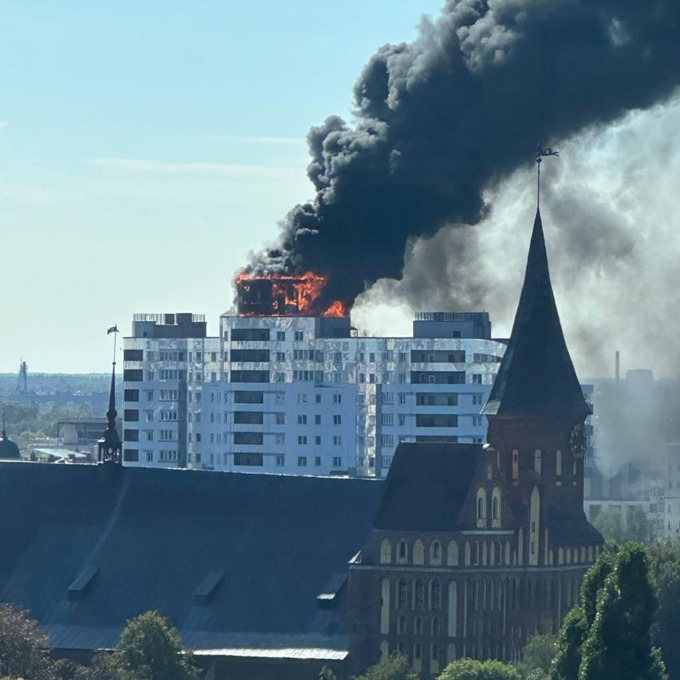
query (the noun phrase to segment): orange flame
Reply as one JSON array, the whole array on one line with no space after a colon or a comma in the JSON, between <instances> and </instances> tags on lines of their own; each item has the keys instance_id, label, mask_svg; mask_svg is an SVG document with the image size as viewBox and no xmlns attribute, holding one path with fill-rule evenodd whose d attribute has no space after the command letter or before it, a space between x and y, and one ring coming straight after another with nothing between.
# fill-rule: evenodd
<instances>
[{"instance_id":1,"label":"orange flame","mask_svg":"<svg viewBox=\"0 0 680 680\"><path fill-rule=\"evenodd\" d=\"M268 298L264 303L264 307L260 306L257 311L250 311L240 310L241 314L268 315L287 315L318 314L322 316L347 316L346 305L337 299L326 309L315 309L315 305L327 283L328 277L309 271L301 275L287 274L263 274L242 272L236 276L235 282L240 298L248 298L249 293L254 289L252 282L257 281L265 281L270 282L272 288L266 287Z\"/></svg>"}]
</instances>

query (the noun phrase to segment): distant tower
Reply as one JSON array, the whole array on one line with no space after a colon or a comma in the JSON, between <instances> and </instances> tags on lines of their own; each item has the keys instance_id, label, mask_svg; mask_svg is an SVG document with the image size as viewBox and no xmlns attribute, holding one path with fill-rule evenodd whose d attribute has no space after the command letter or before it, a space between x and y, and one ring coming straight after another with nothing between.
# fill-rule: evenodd
<instances>
[{"instance_id":1,"label":"distant tower","mask_svg":"<svg viewBox=\"0 0 680 680\"><path fill-rule=\"evenodd\" d=\"M108 421L107 426L102 436L98 442L98 462L118 465L122 465L122 443L116 428L115 421L117 416L117 412L115 406L115 334L114 336L114 359L112 365L112 372L108 410L106 415ZM118 333L117 328L114 326L109 332Z\"/></svg>"},{"instance_id":2,"label":"distant tower","mask_svg":"<svg viewBox=\"0 0 680 680\"><path fill-rule=\"evenodd\" d=\"M17 392L23 393L27 393L27 363L21 359L20 368L18 377L17 388Z\"/></svg>"}]
</instances>

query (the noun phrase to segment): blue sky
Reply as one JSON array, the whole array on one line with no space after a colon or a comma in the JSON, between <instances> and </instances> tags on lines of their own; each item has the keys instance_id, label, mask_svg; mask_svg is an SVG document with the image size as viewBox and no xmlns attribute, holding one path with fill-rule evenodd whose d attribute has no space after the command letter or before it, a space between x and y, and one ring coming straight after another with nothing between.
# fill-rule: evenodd
<instances>
[{"instance_id":1,"label":"blue sky","mask_svg":"<svg viewBox=\"0 0 680 680\"><path fill-rule=\"evenodd\" d=\"M312 195L305 174L307 159L304 138L309 128L331 114L350 115L352 87L366 61L381 44L413 39L421 15L436 16L443 0L346 0L341 3L305 0L286 3L270 0L162 0L103 2L55 0L0 0L0 157L1 311L4 329L0 353L0 372L17 371L20 358L29 362L29 372L86 372L107 370L110 349L105 330L115 322L127 334L134 312L189 311L205 313L214 333L217 315L232 305L230 279L249 251L276 237L278 222L295 203Z\"/></svg>"}]
</instances>

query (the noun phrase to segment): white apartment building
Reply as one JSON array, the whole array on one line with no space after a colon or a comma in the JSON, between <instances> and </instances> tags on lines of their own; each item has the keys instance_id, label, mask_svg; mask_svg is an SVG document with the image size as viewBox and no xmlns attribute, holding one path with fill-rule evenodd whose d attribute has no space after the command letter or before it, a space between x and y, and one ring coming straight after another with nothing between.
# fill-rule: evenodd
<instances>
[{"instance_id":1,"label":"white apartment building","mask_svg":"<svg viewBox=\"0 0 680 680\"><path fill-rule=\"evenodd\" d=\"M488 396L505 349L505 343L492 339L488 313L418 313L411 337L361 337L351 328L349 317L224 315L220 319L220 337L206 337L205 318L193 314L135 315L132 336L124 339L124 456L126 465L191 467L207 469L318 475L385 476L398 442L484 442L487 424L480 411Z\"/></svg>"}]
</instances>

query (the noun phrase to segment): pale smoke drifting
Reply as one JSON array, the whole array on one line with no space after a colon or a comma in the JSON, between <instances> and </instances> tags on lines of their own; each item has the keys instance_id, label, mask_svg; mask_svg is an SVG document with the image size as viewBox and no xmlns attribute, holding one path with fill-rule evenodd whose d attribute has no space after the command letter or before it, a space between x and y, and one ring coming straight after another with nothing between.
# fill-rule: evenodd
<instances>
[{"instance_id":1,"label":"pale smoke drifting","mask_svg":"<svg viewBox=\"0 0 680 680\"><path fill-rule=\"evenodd\" d=\"M652 368L658 378L680 375L680 138L680 101L675 100L666 105L628 115L617 124L573 137L560 146L561 156L543 163L543 188L541 206L555 293L566 337L579 375L583 378L613 375L615 349L621 350L623 372L630 368ZM507 336L513 320L523 275L535 203L535 167L528 163L487 195L493 206L490 216L474 227L445 227L431 239L415 239L410 243L402 280L381 280L358 300L352 314L357 325L380 333L382 309L396 299L404 301L400 330L407 331L406 318L417 309L467 310L486 309L491 313L497 337Z\"/></svg>"}]
</instances>

